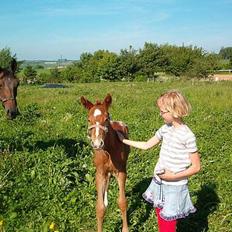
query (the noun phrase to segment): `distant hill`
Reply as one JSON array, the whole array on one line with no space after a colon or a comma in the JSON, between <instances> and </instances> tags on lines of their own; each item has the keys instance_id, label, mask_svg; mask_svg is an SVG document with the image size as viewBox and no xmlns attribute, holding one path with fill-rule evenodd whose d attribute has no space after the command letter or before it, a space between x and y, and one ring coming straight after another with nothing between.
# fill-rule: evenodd
<instances>
[{"instance_id":1,"label":"distant hill","mask_svg":"<svg viewBox=\"0 0 232 232\"><path fill-rule=\"evenodd\" d=\"M40 67L38 66L43 66L45 68L53 68L57 67L60 68L65 67L71 64L77 60L75 60L59 59L57 60L24 60L21 66L21 68L23 68L27 66L31 66L35 68Z\"/></svg>"}]
</instances>

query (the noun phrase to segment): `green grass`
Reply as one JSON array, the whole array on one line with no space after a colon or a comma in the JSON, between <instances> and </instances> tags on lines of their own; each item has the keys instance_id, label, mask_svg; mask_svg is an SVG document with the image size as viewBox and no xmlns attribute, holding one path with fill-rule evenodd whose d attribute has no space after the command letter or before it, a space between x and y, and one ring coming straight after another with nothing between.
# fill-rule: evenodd
<instances>
[{"instance_id":1,"label":"green grass","mask_svg":"<svg viewBox=\"0 0 232 232\"><path fill-rule=\"evenodd\" d=\"M197 213L180 222L178 226L178 232L187 231L191 232L216 231L225 232L232 231L232 198L231 194L232 184L232 148L231 144L232 130L232 82L215 83L211 82L168 82L164 83L114 83L80 84L71 85L63 89L46 89L35 86L19 86L18 101L21 114L15 121L7 121L2 108L0 112L0 150L0 225L0 231L34 231L50 231L49 226L53 221L59 231L88 232L96 231L95 208L96 195L94 175L95 171L92 162L92 151L86 136L87 123L86 116L87 112L80 104L79 100L82 95L86 96L89 100L103 99L107 93L111 93L113 98L112 106L110 110L111 115L114 120L121 120L128 124L131 139L144 140L150 138L163 123L154 104L155 100L164 90L173 89L178 89L184 93L192 104L193 110L191 115L186 118L186 122L196 135L199 149L201 154L202 170L199 174L190 178L189 187L193 201L198 209ZM128 161L128 177L126 190L128 201L128 217L130 231L158 231L155 216L152 208L144 202L141 196L149 184L158 155L159 151L158 147L148 151L132 149ZM120 231L121 225L121 216L116 204L118 191L116 181L112 179L109 191L109 203L104 224L104 232Z\"/></svg>"}]
</instances>

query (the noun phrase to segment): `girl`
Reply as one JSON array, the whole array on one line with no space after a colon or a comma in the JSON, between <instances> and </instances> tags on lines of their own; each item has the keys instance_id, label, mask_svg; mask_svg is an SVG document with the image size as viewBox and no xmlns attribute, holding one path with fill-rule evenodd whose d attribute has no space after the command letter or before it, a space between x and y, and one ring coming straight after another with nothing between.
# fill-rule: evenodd
<instances>
[{"instance_id":1,"label":"girl","mask_svg":"<svg viewBox=\"0 0 232 232\"><path fill-rule=\"evenodd\" d=\"M160 111L160 115L163 119L165 124L158 130L152 138L145 142L126 140L120 133L119 136L121 141L126 144L141 149L146 150L162 142L159 158L154 170L154 175L148 188L143 195L146 201L153 204L157 214L159 230L161 232L176 232L176 219L183 218L196 211L191 201L187 184L188 178L200 171L200 158L197 150L196 141L194 134L184 122L182 118L190 113L191 107L185 97L178 91L173 90L165 93L160 96L157 101L157 105Z\"/></svg>"}]
</instances>

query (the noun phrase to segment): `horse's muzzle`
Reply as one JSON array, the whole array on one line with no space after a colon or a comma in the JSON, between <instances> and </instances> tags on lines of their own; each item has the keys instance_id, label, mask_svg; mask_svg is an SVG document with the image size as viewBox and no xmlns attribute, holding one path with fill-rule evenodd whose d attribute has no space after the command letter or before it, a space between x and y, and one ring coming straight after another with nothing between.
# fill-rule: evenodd
<instances>
[{"instance_id":1,"label":"horse's muzzle","mask_svg":"<svg viewBox=\"0 0 232 232\"><path fill-rule=\"evenodd\" d=\"M94 147L92 148L96 150L101 149L104 147L104 142L101 138L100 140L94 140L96 141L91 140L91 146Z\"/></svg>"},{"instance_id":2,"label":"horse's muzzle","mask_svg":"<svg viewBox=\"0 0 232 232\"><path fill-rule=\"evenodd\" d=\"M19 112L17 107L16 109L10 109L6 110L7 118L10 120L15 119L18 114L19 116Z\"/></svg>"}]
</instances>

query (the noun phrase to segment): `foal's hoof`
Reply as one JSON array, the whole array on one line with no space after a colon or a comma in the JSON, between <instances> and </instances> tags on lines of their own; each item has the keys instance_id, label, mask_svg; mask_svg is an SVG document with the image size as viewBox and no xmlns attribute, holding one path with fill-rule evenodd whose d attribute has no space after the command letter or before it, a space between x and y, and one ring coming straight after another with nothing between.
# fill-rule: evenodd
<instances>
[{"instance_id":1,"label":"foal's hoof","mask_svg":"<svg viewBox=\"0 0 232 232\"><path fill-rule=\"evenodd\" d=\"M122 232L129 232L128 228L124 229L122 229Z\"/></svg>"}]
</instances>

